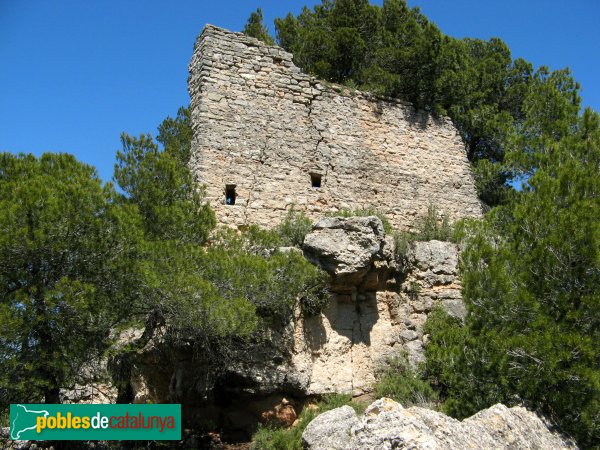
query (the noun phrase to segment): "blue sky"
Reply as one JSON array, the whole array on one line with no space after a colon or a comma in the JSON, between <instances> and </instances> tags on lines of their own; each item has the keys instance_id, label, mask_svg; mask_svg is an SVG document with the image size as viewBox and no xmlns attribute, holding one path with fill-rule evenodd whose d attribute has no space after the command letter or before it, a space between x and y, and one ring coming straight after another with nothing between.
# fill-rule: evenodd
<instances>
[{"instance_id":1,"label":"blue sky","mask_svg":"<svg viewBox=\"0 0 600 450\"><path fill-rule=\"evenodd\" d=\"M234 30L241 30L250 12L261 6L271 30L273 18L319 2L310 0L222 0L217 2L193 0L158 1L108 0L0 0L0 151L43 153L48 150L73 153L81 160L97 167L102 179L110 180L121 131L136 134L155 131L158 124L168 115L174 116L179 106L187 104L187 67L195 39L206 22ZM501 38L507 42L515 57L523 57L536 65L547 65L554 69L570 66L581 85L584 104L600 111L600 1L592 0L408 0L409 6L417 6L447 34L457 37Z\"/></svg>"}]
</instances>

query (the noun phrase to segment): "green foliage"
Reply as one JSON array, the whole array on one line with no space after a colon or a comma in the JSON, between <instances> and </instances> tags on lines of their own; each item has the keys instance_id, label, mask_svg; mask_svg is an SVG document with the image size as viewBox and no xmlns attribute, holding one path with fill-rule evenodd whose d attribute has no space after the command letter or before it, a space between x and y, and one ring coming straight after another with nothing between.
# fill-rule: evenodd
<instances>
[{"instance_id":1,"label":"green foliage","mask_svg":"<svg viewBox=\"0 0 600 450\"><path fill-rule=\"evenodd\" d=\"M407 263L407 257L411 242L436 240L454 242L456 241L454 227L450 224L446 215L440 215L434 204L429 204L427 214L419 218L415 224L415 230L411 232L403 232L393 231L395 259L404 267Z\"/></svg>"},{"instance_id":2,"label":"green foliage","mask_svg":"<svg viewBox=\"0 0 600 450\"><path fill-rule=\"evenodd\" d=\"M268 425L264 426L260 426L255 434L253 435L252 442L250 449L255 450L302 450L301 435L305 428L298 425L290 429L283 428L273 425ZM307 417L308 422L313 419Z\"/></svg>"},{"instance_id":3,"label":"green foliage","mask_svg":"<svg viewBox=\"0 0 600 450\"><path fill-rule=\"evenodd\" d=\"M466 247L461 259L465 300L469 311L465 330L453 324L431 326L432 341L437 343L426 350L436 363L430 366L432 375L438 377L448 396L447 407L454 415L465 416L498 401L510 404L525 402L529 407L540 410L559 423L563 430L576 437L582 446L600 446L600 352L597 345L600 334L600 176L600 116L587 109L579 119L570 113L571 103L560 100L554 107L553 126L538 129L531 137L532 144L524 166L534 169L525 189L506 206L492 210L482 222L467 222L462 229L463 243ZM526 112L526 123L537 111L537 107ZM552 105L544 101L537 106L548 108ZM557 99L562 95L544 98Z\"/></svg>"},{"instance_id":4,"label":"green foliage","mask_svg":"<svg viewBox=\"0 0 600 450\"><path fill-rule=\"evenodd\" d=\"M419 371L412 368L409 364L406 356L389 361L388 366L379 377L374 387L374 393L377 398L384 397L388 397L393 399L406 407L413 406L419 406L431 408L436 408L438 400L437 395L429 383Z\"/></svg>"},{"instance_id":5,"label":"green foliage","mask_svg":"<svg viewBox=\"0 0 600 450\"><path fill-rule=\"evenodd\" d=\"M413 240L413 236L409 233L397 231L393 233L394 245L394 256L396 260L399 264L402 270L408 268L408 254L410 249L410 245Z\"/></svg>"},{"instance_id":6,"label":"green foliage","mask_svg":"<svg viewBox=\"0 0 600 450\"><path fill-rule=\"evenodd\" d=\"M504 164L491 162L489 159L481 159L472 164L472 170L475 181L475 186L479 197L485 205L497 205L506 203L513 190L504 182L511 177L510 173L506 168Z\"/></svg>"},{"instance_id":7,"label":"green foliage","mask_svg":"<svg viewBox=\"0 0 600 450\"><path fill-rule=\"evenodd\" d=\"M440 215L435 205L430 204L426 215L422 217L417 221L415 226L416 230L413 234L414 240L425 241L433 240L448 241L453 241L453 230L449 223L447 215L442 215L441 220L440 219Z\"/></svg>"},{"instance_id":8,"label":"green foliage","mask_svg":"<svg viewBox=\"0 0 600 450\"><path fill-rule=\"evenodd\" d=\"M451 316L442 309L438 308L431 312L425 324L424 333L429 335L430 339L425 349L426 362L424 375L441 399L445 400L443 406L444 412L453 416L462 418L502 400L497 394L501 383L491 383L466 375L466 367L473 368L471 362L475 354L476 343L469 340L470 336L460 320ZM471 392L477 391L477 395L470 397L468 401L460 397L462 393L467 390Z\"/></svg>"},{"instance_id":9,"label":"green foliage","mask_svg":"<svg viewBox=\"0 0 600 450\"><path fill-rule=\"evenodd\" d=\"M290 208L287 213L283 221L276 229L276 231L280 236L282 245L291 246L295 246L301 248L303 244L305 236L312 230L312 221L302 212L297 212L294 208Z\"/></svg>"},{"instance_id":10,"label":"green foliage","mask_svg":"<svg viewBox=\"0 0 600 450\"><path fill-rule=\"evenodd\" d=\"M82 367L101 354L108 344L110 328L127 315L139 294L136 287L139 280L136 268L139 244L142 238L140 223L134 208L116 203L118 196L110 183L103 186L94 169L65 154L45 154L40 157L2 153L0 157L0 308L0 381L3 406L15 400L22 402L58 402L59 388L69 386L79 374Z\"/></svg>"},{"instance_id":11,"label":"green foliage","mask_svg":"<svg viewBox=\"0 0 600 450\"><path fill-rule=\"evenodd\" d=\"M384 230L386 234L390 234L393 232L393 228L387 217L381 212L373 208L360 208L356 209L342 208L340 210L327 212L325 216L332 217L366 217L373 216L378 217L381 221L383 225Z\"/></svg>"},{"instance_id":12,"label":"green foliage","mask_svg":"<svg viewBox=\"0 0 600 450\"><path fill-rule=\"evenodd\" d=\"M160 318L162 324L168 324L169 338L179 342L192 343L199 340L247 336L255 329L257 322L254 303L239 290L225 290L219 283L220 279L216 278L212 279L204 274L206 266L212 264L216 265L221 261L210 256L199 246L187 245L182 247L169 242L165 243L152 242L146 245L146 257L143 262L143 290L147 314ZM222 278L228 275L221 273Z\"/></svg>"},{"instance_id":13,"label":"green foliage","mask_svg":"<svg viewBox=\"0 0 600 450\"><path fill-rule=\"evenodd\" d=\"M252 337L257 330L286 323L298 303L306 315L319 312L328 300L326 273L311 264L297 251L281 252L276 250L283 240L300 246L309 223L304 215L291 212L277 232L252 227L240 234L231 231L217 233L210 246L205 245L216 220L201 191L195 190L188 166L192 133L187 109L181 109L175 119L168 118L159 126L158 146L149 135L122 137L123 150L118 152L115 178L125 195L118 194L111 184L102 185L94 169L65 154L45 154L39 159L29 155L0 154L0 302L0 397L3 406L13 402L59 402L59 389L88 382L82 375L109 350L116 332L131 324L145 324L144 334L137 344L109 351L116 364L116 378L122 372L127 378L128 356L160 330L166 358L173 348L185 346L213 366L215 373L225 366L232 346Z\"/></svg>"},{"instance_id":14,"label":"green foliage","mask_svg":"<svg viewBox=\"0 0 600 450\"><path fill-rule=\"evenodd\" d=\"M213 211L203 199L203 192L194 186L193 178L187 166L191 142L191 127L188 109L181 108L176 119L167 118L159 128L158 140L165 148L161 151L150 135L142 135L136 138L123 133L121 137L123 149L117 152L114 177L120 187L127 195L130 203L136 205L142 217L144 227L148 240L176 240L182 243L190 243L201 244L206 241L209 232L216 224Z\"/></svg>"},{"instance_id":15,"label":"green foliage","mask_svg":"<svg viewBox=\"0 0 600 450\"><path fill-rule=\"evenodd\" d=\"M189 159L192 134L188 110L181 108L176 119L167 118L159 127L158 141L164 145L162 152L149 136L142 136L138 139L123 135L124 150L118 153L114 176L128 195L128 202L138 207L144 226L146 242L144 247L143 282L145 304L141 310L150 320L146 328L154 328L167 323L169 336L176 343L204 342L204 346L214 347L232 345L232 338L249 336L256 328L260 317L280 323L291 315L298 297L304 311L311 314L319 311L327 301L326 274L311 264L296 252L282 253L274 250L283 243L301 245L308 220L303 214L291 211L276 231L263 230L253 225L241 234L226 228L213 234L209 247L203 247L215 222L214 214L203 198L203 192L194 189L192 177L187 165Z\"/></svg>"},{"instance_id":16,"label":"green foliage","mask_svg":"<svg viewBox=\"0 0 600 450\"><path fill-rule=\"evenodd\" d=\"M255 306L259 315L280 320L287 319L293 311L297 298L300 298L300 305L305 313L312 314L319 312L329 299L326 288L328 279L326 273L308 262L300 253L295 251L283 252L275 251L271 248L261 248L256 238L257 229L246 233L238 234L231 232L221 236L202 256L203 260L200 273L217 287L223 295L229 298L237 297L247 299ZM269 236L269 232L264 232L261 237ZM268 238L267 243L272 243Z\"/></svg>"},{"instance_id":17,"label":"green foliage","mask_svg":"<svg viewBox=\"0 0 600 450\"><path fill-rule=\"evenodd\" d=\"M264 42L269 45L273 45L275 43L273 39L269 34L269 32L263 22L263 13L261 8L258 8L256 11L251 13L243 30L243 33L247 35L258 39Z\"/></svg>"},{"instance_id":18,"label":"green foliage","mask_svg":"<svg viewBox=\"0 0 600 450\"><path fill-rule=\"evenodd\" d=\"M530 63L522 59L513 60L506 44L496 37L487 41L469 38L457 39L446 36L416 8L410 8L404 0L384 0L381 6L369 4L369 0L324 0L312 9L306 7L296 16L291 14L275 20L277 40L280 45L294 54L294 61L298 66L320 78L391 97L400 97L431 113L448 115L452 118L466 144L469 159L475 166L474 174L479 195L487 205L494 206L508 201L507 196L512 189L507 183L527 162L505 164L505 154L526 141L529 146L536 147L535 136L540 129L550 127L559 133L567 122L552 113L556 106L568 103L576 115L579 106L578 87L568 70L550 72L545 66L536 71Z\"/></svg>"},{"instance_id":19,"label":"green foliage","mask_svg":"<svg viewBox=\"0 0 600 450\"><path fill-rule=\"evenodd\" d=\"M518 175L527 177L533 175L539 166L553 161L550 151L560 140L575 133L580 111L581 99L578 94L579 86L573 79L568 69L551 72L545 67L541 67L533 76L530 83L530 88L524 98L522 110L521 132L512 136L507 157L507 162L511 169Z\"/></svg>"},{"instance_id":20,"label":"green foliage","mask_svg":"<svg viewBox=\"0 0 600 450\"><path fill-rule=\"evenodd\" d=\"M351 395L335 394L325 395L317 404L315 408L305 407L299 417L299 424L289 428L284 428L275 424L270 424L259 428L252 439L251 449L260 450L303 450L301 437L307 425L318 415L330 410L347 405L352 406L357 412L361 412L363 408L362 404L353 403Z\"/></svg>"},{"instance_id":21,"label":"green foliage","mask_svg":"<svg viewBox=\"0 0 600 450\"><path fill-rule=\"evenodd\" d=\"M215 224L215 217L211 208L204 200L203 191L196 188L188 166L192 136L189 109L181 108L175 118L166 118L158 129L157 144L149 134L136 138L122 134L123 150L118 152L114 178L127 196L121 200L138 210L145 238L140 248L140 290L143 294L144 301L136 306L135 317L145 320L147 337L151 337L154 331L159 328L166 330L165 340L173 345L196 344L196 351L218 353L235 338L247 336L257 327L256 304L241 290L226 289L227 282L214 275L213 279L205 275L206 268L211 266L207 251L202 247ZM215 260L213 271L218 272L223 255L211 254ZM224 270L220 275L225 277L229 274Z\"/></svg>"}]
</instances>

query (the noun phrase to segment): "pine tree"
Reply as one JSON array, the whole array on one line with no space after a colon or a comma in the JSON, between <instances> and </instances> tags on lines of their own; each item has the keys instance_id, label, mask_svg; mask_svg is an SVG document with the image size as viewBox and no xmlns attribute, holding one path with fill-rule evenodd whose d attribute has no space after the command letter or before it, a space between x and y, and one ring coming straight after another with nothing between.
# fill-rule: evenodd
<instances>
[{"instance_id":1,"label":"pine tree","mask_svg":"<svg viewBox=\"0 0 600 450\"><path fill-rule=\"evenodd\" d=\"M531 106L524 103L532 91L543 90L552 80L564 82L560 89L569 90L576 99L578 86L566 71L551 73L545 69L535 72L531 64L521 59L513 60L506 44L496 37L486 41L478 39L457 39L446 36L416 8L409 8L405 0L384 0L382 6L372 5L366 0L324 0L311 10L307 6L296 17L291 14L275 20L277 42L294 55L294 62L306 71L320 78L383 95L401 98L430 113L448 115L454 122L466 145L467 155L473 166L477 190L481 200L490 207L507 202L513 191L508 182L515 174L515 166L506 163L505 157L517 139L526 139L531 126L542 117L530 116L531 124L523 124L525 110Z\"/></svg>"},{"instance_id":2,"label":"pine tree","mask_svg":"<svg viewBox=\"0 0 600 450\"><path fill-rule=\"evenodd\" d=\"M523 403L546 414L579 439L581 446L600 445L600 350L597 345L600 335L600 176L600 116L587 109L580 118L571 116L571 123L567 127L570 103L557 102L555 114L547 118L565 125L541 129L532 141L542 145L526 159L534 163L535 171L522 192L515 196L509 204L491 211L482 222L474 223L465 229L465 250L462 257L464 296L469 312L464 330L457 325L430 327L433 345L427 348L432 378L440 380L449 398L447 405L453 415L466 416L497 402L512 404ZM535 105L549 107L548 102L539 100ZM536 114L538 110L532 107L527 114Z\"/></svg>"},{"instance_id":3,"label":"pine tree","mask_svg":"<svg viewBox=\"0 0 600 450\"><path fill-rule=\"evenodd\" d=\"M126 319L138 297L137 257L141 234L140 224L135 209L117 204L118 195L110 184L103 185L93 168L66 154L45 154L40 156L0 154L0 297L0 378L2 405L13 401L58 403L60 388L70 386L86 364L101 355L108 345L111 327Z\"/></svg>"},{"instance_id":4,"label":"pine tree","mask_svg":"<svg viewBox=\"0 0 600 450\"><path fill-rule=\"evenodd\" d=\"M251 13L243 30L243 33L247 35L258 39L264 42L269 45L273 45L275 43L273 38L271 37L267 28L263 22L263 13L261 8L258 8L256 11Z\"/></svg>"}]
</instances>

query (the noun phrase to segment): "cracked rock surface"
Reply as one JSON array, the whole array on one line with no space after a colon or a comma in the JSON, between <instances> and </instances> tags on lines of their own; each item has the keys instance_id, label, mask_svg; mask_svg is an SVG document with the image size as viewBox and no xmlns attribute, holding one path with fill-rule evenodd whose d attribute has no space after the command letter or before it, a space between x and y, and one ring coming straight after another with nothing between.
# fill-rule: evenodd
<instances>
[{"instance_id":1,"label":"cracked rock surface","mask_svg":"<svg viewBox=\"0 0 600 450\"><path fill-rule=\"evenodd\" d=\"M568 439L552 431L546 422L534 413L522 407L508 408L501 404L497 404L462 421L451 418L441 413L420 407L405 408L392 400L383 398L370 405L363 415L358 417L351 407L346 406L329 411L316 417L306 428L302 437L304 448L310 450L422 449L430 450L455 449L556 449L576 449L576 445Z\"/></svg>"},{"instance_id":2,"label":"cracked rock surface","mask_svg":"<svg viewBox=\"0 0 600 450\"><path fill-rule=\"evenodd\" d=\"M192 362L192 355L181 349L174 365L160 360L159 342L146 345L136 357L131 382L134 402L157 402L180 401L200 407L208 401L213 388L212 382L222 383L219 388L229 396L244 399L244 405L251 401L272 396L288 396L298 398L335 392L359 395L370 393L378 370L391 358L407 353L410 363L415 364L422 360L425 340L423 326L430 311L439 305L460 317L464 310L458 277L458 250L455 244L439 241L415 242L410 245L407 266L399 266L395 259L394 240L384 234L382 222L376 217L330 217L317 221L305 240L304 255L331 274L329 302L320 314L310 316L302 315L299 307L289 321L278 328L264 330L233 352L223 382L211 375L210 368ZM301 251L284 247L281 251Z\"/></svg>"},{"instance_id":3,"label":"cracked rock surface","mask_svg":"<svg viewBox=\"0 0 600 450\"><path fill-rule=\"evenodd\" d=\"M352 285L357 285L371 268L376 259L382 259L382 252L385 236L381 219L373 217L353 217L349 218L335 217L326 217L316 222L313 226L313 231L306 236L303 247L304 254L307 259L332 274L337 282Z\"/></svg>"}]
</instances>

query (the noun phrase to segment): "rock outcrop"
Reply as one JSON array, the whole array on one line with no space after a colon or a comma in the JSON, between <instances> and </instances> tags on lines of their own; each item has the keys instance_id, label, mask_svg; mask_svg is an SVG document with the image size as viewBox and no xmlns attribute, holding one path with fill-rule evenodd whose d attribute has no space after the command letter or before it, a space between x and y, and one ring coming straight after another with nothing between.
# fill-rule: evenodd
<instances>
[{"instance_id":1,"label":"rock outcrop","mask_svg":"<svg viewBox=\"0 0 600 450\"><path fill-rule=\"evenodd\" d=\"M416 364L422 360L424 343L423 326L430 311L439 305L458 317L464 314L458 277L458 250L455 244L441 241L417 242L410 244L405 265L398 264L393 237L385 235L381 221L376 217L343 217L319 219L305 239L304 254L311 261L331 274L331 300L320 316L302 318L295 323L293 366L308 379L307 394L342 392L357 395L369 392L379 369L390 359L406 352L411 363Z\"/></svg>"},{"instance_id":2,"label":"rock outcrop","mask_svg":"<svg viewBox=\"0 0 600 450\"><path fill-rule=\"evenodd\" d=\"M426 338L423 333L423 327L428 315L434 308L439 307L444 309L450 314L458 318L464 318L466 312L461 293L462 288L458 272L458 248L456 244L449 242L433 240L431 241L415 242L410 245L407 254L407 268L401 288L402 300L395 315L402 318L398 325L398 332L402 339L402 344L407 352L409 361L414 365L422 361L424 357L423 348Z\"/></svg>"},{"instance_id":3,"label":"rock outcrop","mask_svg":"<svg viewBox=\"0 0 600 450\"><path fill-rule=\"evenodd\" d=\"M331 274L331 297L328 305L319 316L303 317L296 323L295 332L293 362L299 371L307 374L308 381L307 394L318 394L340 392L358 395L369 391L374 381L378 367L400 350L400 346L394 348L400 338L394 327L393 306L401 301L399 293L398 270L393 251L393 240L385 235L381 221L376 217L361 217L341 218L323 218L313 226L313 232L305 237L304 254L311 261Z\"/></svg>"},{"instance_id":4,"label":"rock outcrop","mask_svg":"<svg viewBox=\"0 0 600 450\"><path fill-rule=\"evenodd\" d=\"M522 407L509 408L499 403L462 421L456 420L438 412L418 407L404 408L399 404L389 399L380 399L368 407L363 415L358 417L351 407L346 406L323 413L309 423L302 436L304 448L312 450L423 449L431 450L458 449L573 449L577 448L573 442L552 431L543 419Z\"/></svg>"},{"instance_id":5,"label":"rock outcrop","mask_svg":"<svg viewBox=\"0 0 600 450\"><path fill-rule=\"evenodd\" d=\"M128 347L138 349L123 366L130 395L120 401L145 402L183 402L186 414L193 420L202 417L218 417L225 428L248 434L257 423L272 418L288 423L300 410L304 397L335 392L360 395L370 392L380 369L391 359L406 353L411 363L416 364L423 358L424 341L423 326L430 311L438 305L459 316L464 313L457 271L458 250L455 244L437 241L411 243L400 265L393 237L386 235L378 217L328 217L316 222L311 233L306 236L303 250L305 257L331 274L329 302L319 315L306 316L298 309L288 322L278 327L266 328L238 346L229 356L227 364L218 374L211 371L211 364L185 348L165 350L159 334L145 343L140 331L131 334Z\"/></svg>"},{"instance_id":6,"label":"rock outcrop","mask_svg":"<svg viewBox=\"0 0 600 450\"><path fill-rule=\"evenodd\" d=\"M385 235L382 223L377 217L356 217L352 218L330 217L325 217L316 222L313 226L313 231L305 237L303 248L305 257L314 264L320 266L331 274L335 283L334 290L343 290L345 285L352 291L354 287L360 284L363 278L371 269L375 260L380 261L384 259L383 251Z\"/></svg>"},{"instance_id":7,"label":"rock outcrop","mask_svg":"<svg viewBox=\"0 0 600 450\"><path fill-rule=\"evenodd\" d=\"M440 241L416 242L409 246L407 267L398 264L392 237L385 234L381 221L376 217L330 217L319 220L305 239L304 254L311 261L331 274L330 301L320 315L304 316L299 311L281 328L264 330L251 341L240 345L227 367L224 377L235 382L224 383L221 388L228 396L262 397L276 395L306 396L337 392L359 395L369 392L379 370L388 360L405 352L413 365L422 360L424 343L423 326L429 312L438 305L459 316L464 313L457 274L458 252L455 244ZM211 390L214 378L182 351L175 365L170 364L163 370L160 363L160 342L153 341L144 346L137 358L131 384L135 402L154 401L167 397L174 401L195 396L206 397Z\"/></svg>"}]
</instances>

